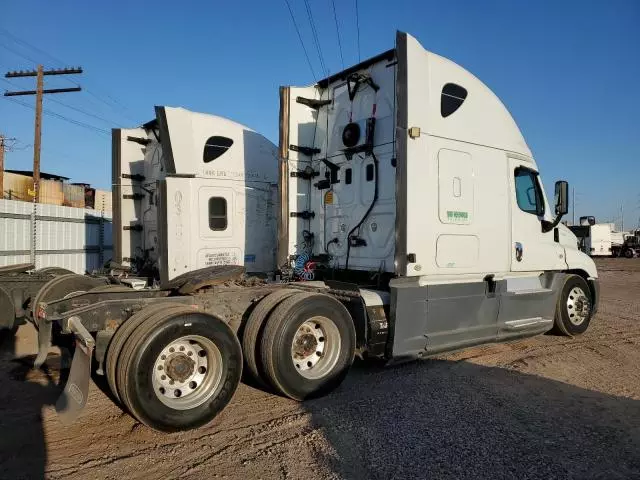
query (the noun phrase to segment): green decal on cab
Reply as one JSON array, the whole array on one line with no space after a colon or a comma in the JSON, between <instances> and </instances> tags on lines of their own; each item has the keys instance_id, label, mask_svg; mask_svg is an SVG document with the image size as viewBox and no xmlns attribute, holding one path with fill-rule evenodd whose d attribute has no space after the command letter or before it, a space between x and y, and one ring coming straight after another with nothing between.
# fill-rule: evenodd
<instances>
[{"instance_id":1,"label":"green decal on cab","mask_svg":"<svg viewBox=\"0 0 640 480\"><path fill-rule=\"evenodd\" d=\"M449 221L467 221L468 219L468 212L458 211L447 211L447 217Z\"/></svg>"}]
</instances>

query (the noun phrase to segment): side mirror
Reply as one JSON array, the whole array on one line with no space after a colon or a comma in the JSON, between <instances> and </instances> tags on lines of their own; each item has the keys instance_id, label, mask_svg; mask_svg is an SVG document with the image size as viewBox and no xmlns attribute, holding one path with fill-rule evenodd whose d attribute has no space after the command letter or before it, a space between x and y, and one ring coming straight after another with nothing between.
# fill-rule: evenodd
<instances>
[{"instance_id":1,"label":"side mirror","mask_svg":"<svg viewBox=\"0 0 640 480\"><path fill-rule=\"evenodd\" d=\"M560 217L568 213L568 182L566 181L560 180L555 183L555 211L556 215Z\"/></svg>"}]
</instances>

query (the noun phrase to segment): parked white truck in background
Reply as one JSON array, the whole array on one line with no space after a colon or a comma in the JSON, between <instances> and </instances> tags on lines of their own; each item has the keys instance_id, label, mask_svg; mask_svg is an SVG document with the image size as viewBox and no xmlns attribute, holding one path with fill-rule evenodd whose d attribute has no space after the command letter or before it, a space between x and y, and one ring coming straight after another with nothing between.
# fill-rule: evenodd
<instances>
[{"instance_id":1,"label":"parked white truck in background","mask_svg":"<svg viewBox=\"0 0 640 480\"><path fill-rule=\"evenodd\" d=\"M640 244L637 233L629 232L619 232L615 230L615 223L597 223L594 216L584 216L579 218L579 225L570 226L569 228L576 236L578 240L579 249L592 257L601 256L606 256L632 258L636 256L640 256Z\"/></svg>"},{"instance_id":2,"label":"parked white truck in background","mask_svg":"<svg viewBox=\"0 0 640 480\"><path fill-rule=\"evenodd\" d=\"M217 240L201 248L209 233L216 230L221 209L209 208L196 176L209 168L192 136L173 136L171 115L157 116L166 172L158 177L157 204L154 215L158 230L157 263L161 288L135 290L103 285L86 293L58 288L55 298L42 296L33 308L33 319L39 330L39 362L45 359L51 338L76 337L76 347L69 379L57 407L66 421L74 419L86 402L91 362L95 356L99 374L105 374L114 396L131 415L152 428L165 431L187 430L210 422L230 401L240 380L243 360L249 373L280 394L299 400L324 394L339 386L356 356L393 361L415 359L458 348L534 335L553 329L568 336L585 332L596 309L599 296L595 262L578 250L576 237L558 221L567 211L567 182L556 182L554 203L547 201L536 164L514 120L499 99L481 81L455 63L423 49L413 37L399 31L395 48L308 87L281 87L278 240L278 266L287 283L246 282L239 267L219 265L188 271L201 266L196 248L217 249ZM174 278L172 255L186 259L183 274ZM221 135L212 124L198 138ZM189 218L178 212L189 204ZM170 138L172 156L163 146ZM185 235L198 241L179 242ZM198 149L180 148L190 143Z\"/></svg>"},{"instance_id":3,"label":"parked white truck in background","mask_svg":"<svg viewBox=\"0 0 640 480\"><path fill-rule=\"evenodd\" d=\"M112 151L114 223L121 227L114 237L114 261L123 266L162 274L164 284L183 273L214 265L245 265L248 273L273 272L275 268L275 240L276 235L278 162L276 145L249 128L222 117L194 112L181 108L158 106L156 110L156 118L137 129L114 129ZM159 213L160 204L167 210ZM161 196L169 201L162 205Z\"/></svg>"},{"instance_id":4,"label":"parked white truck in background","mask_svg":"<svg viewBox=\"0 0 640 480\"><path fill-rule=\"evenodd\" d=\"M112 130L112 160L114 227L112 232L114 249L109 268L100 275L115 275L119 283L134 287L164 285L183 273L214 265L244 265L248 273L267 275L275 271L278 167L277 147L263 136L244 126L225 118L171 107L157 106L155 118L137 128ZM52 267L35 270L32 264L0 266L0 329L14 330L37 303L57 299L56 295L87 290L100 282L90 276L74 275L68 269ZM167 211L160 211L160 197L170 199L164 204Z\"/></svg>"},{"instance_id":5,"label":"parked white truck in background","mask_svg":"<svg viewBox=\"0 0 640 480\"><path fill-rule=\"evenodd\" d=\"M595 217L591 216L584 216L579 218L579 225L570 226L569 228L576 236L578 240L580 249L588 255L592 256L611 256L612 252L613 237L612 232L614 228L611 223L596 223Z\"/></svg>"}]
</instances>

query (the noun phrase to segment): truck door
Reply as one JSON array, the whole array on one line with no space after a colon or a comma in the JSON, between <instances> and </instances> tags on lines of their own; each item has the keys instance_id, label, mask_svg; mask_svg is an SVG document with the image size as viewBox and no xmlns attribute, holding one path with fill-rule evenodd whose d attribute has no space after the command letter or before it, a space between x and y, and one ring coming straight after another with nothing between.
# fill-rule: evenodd
<instances>
[{"instance_id":1,"label":"truck door","mask_svg":"<svg viewBox=\"0 0 640 480\"><path fill-rule=\"evenodd\" d=\"M545 270L562 270L567 268L564 256L564 248L555 240L556 236L554 229L548 232L542 232L542 220L552 221L555 212L551 211L551 207L546 200L539 175L530 162L509 157L509 174L511 194L511 212L512 230L511 257L511 271L524 271L537 272Z\"/></svg>"},{"instance_id":2,"label":"truck door","mask_svg":"<svg viewBox=\"0 0 640 480\"><path fill-rule=\"evenodd\" d=\"M244 192L236 193L234 188L217 185L198 179L198 229L197 245L193 245L197 253L195 268L201 268L220 265L244 265L244 254L242 246L246 243L244 236L245 208ZM239 226L238 221L243 223Z\"/></svg>"}]
</instances>

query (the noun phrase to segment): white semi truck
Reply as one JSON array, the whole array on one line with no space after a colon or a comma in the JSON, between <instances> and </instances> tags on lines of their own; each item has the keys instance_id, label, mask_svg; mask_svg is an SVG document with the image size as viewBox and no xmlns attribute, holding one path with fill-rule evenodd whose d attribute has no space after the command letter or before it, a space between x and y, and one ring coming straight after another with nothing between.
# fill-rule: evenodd
<instances>
[{"instance_id":1,"label":"white semi truck","mask_svg":"<svg viewBox=\"0 0 640 480\"><path fill-rule=\"evenodd\" d=\"M596 310L599 295L595 262L578 250L576 237L558 221L567 211L567 183L556 182L554 203L547 201L535 161L510 113L486 85L455 63L425 50L413 37L399 31L394 48L308 87L281 87L279 176L278 181L277 264L282 282L266 282L242 275L244 268L208 259L207 252L222 248L230 262L248 265L246 256L268 248L249 249L250 225L226 245L209 239L210 232L224 231L224 209L210 202L219 192L204 192L199 180L218 160L208 162L203 139L216 150L230 142L208 141L208 136L240 139L216 130L216 124L196 136L172 113L158 114L157 127L164 160L153 197L157 207L147 212L149 225L120 243L122 262L141 251L158 270L159 287L136 290L106 283L104 278L77 277L87 284L75 287L68 276L58 277L42 288L33 306L33 321L38 327L40 362L45 360L51 339L76 338L70 377L57 406L64 420L73 420L85 404L92 362L96 362L98 374L104 374L115 397L131 415L152 428L164 431L190 430L211 421L231 400L244 368L273 391L297 400L325 394L340 385L356 355L390 362L421 358L452 349L536 335L553 329L568 336L585 332ZM121 183L121 227L131 226L132 210L147 211L142 199L125 208L125 182ZM154 126L129 136L147 139L156 135ZM248 182L247 168L238 176Z\"/></svg>"}]
</instances>

